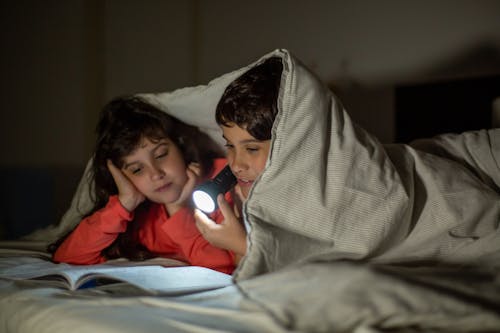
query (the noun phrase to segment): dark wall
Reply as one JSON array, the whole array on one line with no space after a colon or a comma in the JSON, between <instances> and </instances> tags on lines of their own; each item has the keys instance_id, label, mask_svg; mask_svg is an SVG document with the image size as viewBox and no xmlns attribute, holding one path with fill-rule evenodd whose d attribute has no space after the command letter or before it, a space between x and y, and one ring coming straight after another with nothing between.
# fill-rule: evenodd
<instances>
[{"instance_id":1,"label":"dark wall","mask_svg":"<svg viewBox=\"0 0 500 333\"><path fill-rule=\"evenodd\" d=\"M477 130L491 127L493 102L496 98L500 97L500 75L489 76L463 79L447 80L422 84L397 86L395 90L396 130L396 142L408 142L417 138L430 137L438 134L451 132L458 133L469 130Z\"/></svg>"}]
</instances>

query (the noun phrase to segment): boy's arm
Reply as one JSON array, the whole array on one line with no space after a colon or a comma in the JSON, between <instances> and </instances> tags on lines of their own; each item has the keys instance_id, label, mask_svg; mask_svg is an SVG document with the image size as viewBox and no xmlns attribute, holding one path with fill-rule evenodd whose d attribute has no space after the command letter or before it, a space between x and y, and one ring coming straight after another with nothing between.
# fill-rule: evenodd
<instances>
[{"instance_id":1,"label":"boy's arm","mask_svg":"<svg viewBox=\"0 0 500 333\"><path fill-rule=\"evenodd\" d=\"M179 210L162 225L165 232L175 244L173 245L178 248L189 263L193 265L211 268L229 274L233 272L235 265L235 259L233 254L225 249L215 246L205 239L197 228L194 222L193 212L190 208L184 207Z\"/></svg>"},{"instance_id":2,"label":"boy's arm","mask_svg":"<svg viewBox=\"0 0 500 333\"><path fill-rule=\"evenodd\" d=\"M107 260L101 253L102 250L111 245L118 235L126 230L128 222L132 220L133 214L127 211L120 203L117 196L112 196L104 208L83 219L72 233L63 241L54 254L53 260L57 262L63 262L73 264L98 264Z\"/></svg>"}]
</instances>

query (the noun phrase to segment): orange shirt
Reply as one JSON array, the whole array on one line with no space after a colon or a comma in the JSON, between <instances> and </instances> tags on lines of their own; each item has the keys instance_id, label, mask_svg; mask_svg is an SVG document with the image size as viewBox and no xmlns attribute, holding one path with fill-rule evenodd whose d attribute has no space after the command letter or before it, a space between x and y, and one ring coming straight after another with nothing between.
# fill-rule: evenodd
<instances>
[{"instance_id":1,"label":"orange shirt","mask_svg":"<svg viewBox=\"0 0 500 333\"><path fill-rule=\"evenodd\" d=\"M106 206L80 222L76 229L67 237L54 254L54 261L75 264L97 264L107 260L100 252L113 243L120 233L125 231L129 223L139 223L135 237L151 252L159 256L175 258L186 262L192 265L207 267L226 273L231 274L235 267L233 253L213 246L207 241L203 237L196 227L192 210L187 207L182 208L170 217L162 204L151 203L148 210L133 213L128 212L120 203L117 196L111 196ZM210 178L214 176L226 165L226 159L215 159L214 164L214 170ZM224 218L219 209L218 210L209 216L219 224ZM225 198L232 201L228 193Z\"/></svg>"}]
</instances>

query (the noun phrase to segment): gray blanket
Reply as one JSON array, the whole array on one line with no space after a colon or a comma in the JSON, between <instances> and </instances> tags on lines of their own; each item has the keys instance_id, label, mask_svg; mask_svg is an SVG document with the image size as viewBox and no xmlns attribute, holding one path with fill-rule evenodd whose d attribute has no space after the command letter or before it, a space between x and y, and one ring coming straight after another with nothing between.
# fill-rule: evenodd
<instances>
[{"instance_id":1,"label":"gray blanket","mask_svg":"<svg viewBox=\"0 0 500 333\"><path fill-rule=\"evenodd\" d=\"M251 227L249 251L235 275L238 280L280 269L289 265L311 261L364 260L380 263L425 262L472 263L500 250L500 236L498 229L500 218L500 128L440 137L415 143L415 148L401 144L383 145L374 137L352 122L340 102L327 87L287 52L279 52L285 64L278 106L279 112L274 125L271 151L265 171L252 189L244 209L245 216Z\"/></svg>"}]
</instances>

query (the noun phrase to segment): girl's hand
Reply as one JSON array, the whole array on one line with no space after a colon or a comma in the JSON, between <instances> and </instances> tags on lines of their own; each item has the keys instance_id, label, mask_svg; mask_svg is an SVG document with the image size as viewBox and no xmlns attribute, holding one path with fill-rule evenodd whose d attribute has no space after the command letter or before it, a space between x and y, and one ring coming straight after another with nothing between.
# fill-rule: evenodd
<instances>
[{"instance_id":1,"label":"girl's hand","mask_svg":"<svg viewBox=\"0 0 500 333\"><path fill-rule=\"evenodd\" d=\"M172 216L178 210L182 207L188 206L190 202L192 193L196 185L199 183L201 171L201 167L199 163L192 162L188 165L186 169L187 177L187 181L183 188L179 197L176 201L170 204L166 205L168 211L170 216Z\"/></svg>"},{"instance_id":2,"label":"girl's hand","mask_svg":"<svg viewBox=\"0 0 500 333\"><path fill-rule=\"evenodd\" d=\"M118 189L118 197L120 202L125 209L130 212L134 211L137 206L145 200L145 196L140 192L136 188L128 178L124 175L122 171L115 166L109 159L107 162L107 166L113 178Z\"/></svg>"},{"instance_id":3,"label":"girl's hand","mask_svg":"<svg viewBox=\"0 0 500 333\"><path fill-rule=\"evenodd\" d=\"M196 226L205 239L213 245L220 248L232 251L238 258L246 254L246 232L240 220L240 215L238 209L235 204L234 211L225 200L223 195L219 194L217 198L218 204L225 219L219 224L218 224L212 220L200 210L196 209L194 215L196 222Z\"/></svg>"}]
</instances>

